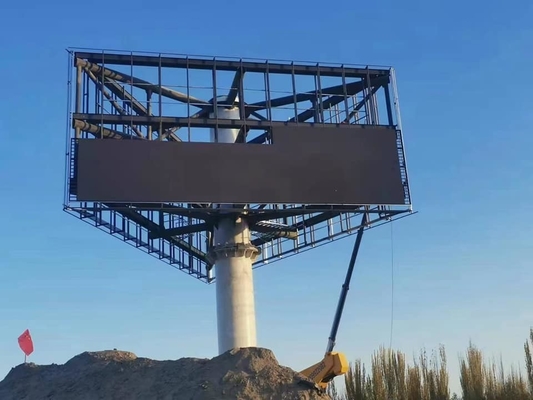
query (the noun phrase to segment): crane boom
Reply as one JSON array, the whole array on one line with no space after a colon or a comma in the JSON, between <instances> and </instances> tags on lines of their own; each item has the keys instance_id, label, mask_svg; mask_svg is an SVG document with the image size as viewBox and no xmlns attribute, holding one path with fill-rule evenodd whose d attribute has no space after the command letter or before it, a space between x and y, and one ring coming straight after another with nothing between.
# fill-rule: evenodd
<instances>
[{"instance_id":1,"label":"crane boom","mask_svg":"<svg viewBox=\"0 0 533 400\"><path fill-rule=\"evenodd\" d=\"M362 238L367 219L367 214L364 213L356 238L350 261L343 285L342 286L338 303L326 349L326 354L332 352L335 345L336 338L345 303L349 289L349 287L355 264Z\"/></svg>"},{"instance_id":2,"label":"crane boom","mask_svg":"<svg viewBox=\"0 0 533 400\"><path fill-rule=\"evenodd\" d=\"M317 387L322 390L326 390L328 383L337 376L345 374L348 370L348 363L344 354L337 352L332 352L335 345L336 337L348 292L350 281L352 276L364 229L367 223L367 216L364 212L362 219L361 224L358 230L357 235L346 276L341 291L329 338L325 356L321 361L311 366L300 372L303 375L314 382Z\"/></svg>"}]
</instances>

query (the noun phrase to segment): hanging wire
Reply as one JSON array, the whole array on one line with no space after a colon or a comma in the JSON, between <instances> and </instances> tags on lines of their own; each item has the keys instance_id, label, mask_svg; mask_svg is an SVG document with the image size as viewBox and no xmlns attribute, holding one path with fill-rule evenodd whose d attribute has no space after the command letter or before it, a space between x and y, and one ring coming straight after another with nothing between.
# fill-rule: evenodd
<instances>
[{"instance_id":1,"label":"hanging wire","mask_svg":"<svg viewBox=\"0 0 533 400\"><path fill-rule=\"evenodd\" d=\"M390 337L389 348L392 349L393 334L394 320L394 244L393 225L393 221L390 222L391 232L390 240L391 244L391 309L390 332Z\"/></svg>"}]
</instances>

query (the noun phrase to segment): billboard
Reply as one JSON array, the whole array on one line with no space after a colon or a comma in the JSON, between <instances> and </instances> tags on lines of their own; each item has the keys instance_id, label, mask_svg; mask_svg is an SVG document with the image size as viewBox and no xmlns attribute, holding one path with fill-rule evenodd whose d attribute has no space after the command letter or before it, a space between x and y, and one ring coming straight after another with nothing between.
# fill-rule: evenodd
<instances>
[{"instance_id":1,"label":"billboard","mask_svg":"<svg viewBox=\"0 0 533 400\"><path fill-rule=\"evenodd\" d=\"M272 144L180 142L137 140L111 140L79 139L76 154L77 201L120 202L153 202L305 204L405 204L405 194L401 176L396 131L393 127L368 125L363 127L309 126L288 125L271 127Z\"/></svg>"}]
</instances>

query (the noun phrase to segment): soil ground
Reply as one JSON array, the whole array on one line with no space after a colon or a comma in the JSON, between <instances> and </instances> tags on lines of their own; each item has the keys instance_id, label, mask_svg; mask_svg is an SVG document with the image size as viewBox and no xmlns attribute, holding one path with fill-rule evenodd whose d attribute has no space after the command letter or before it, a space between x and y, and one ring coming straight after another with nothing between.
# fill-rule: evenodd
<instances>
[{"instance_id":1,"label":"soil ground","mask_svg":"<svg viewBox=\"0 0 533 400\"><path fill-rule=\"evenodd\" d=\"M4 380L0 382L0 399L5 400L194 400L222 400L226 399L251 400L330 400L329 396L319 393L311 382L297 372L280 365L271 351L263 348L243 348L225 353L212 359L183 358L178 360L160 361L137 357L133 353L122 351L85 352L76 356L63 365L37 365L32 363L22 364L12 369Z\"/></svg>"}]
</instances>

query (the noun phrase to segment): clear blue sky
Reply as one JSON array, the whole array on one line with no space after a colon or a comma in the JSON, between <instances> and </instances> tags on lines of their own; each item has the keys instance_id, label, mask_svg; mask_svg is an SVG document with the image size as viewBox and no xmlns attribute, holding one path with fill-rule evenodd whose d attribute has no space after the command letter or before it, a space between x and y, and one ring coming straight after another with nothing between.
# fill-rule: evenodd
<instances>
[{"instance_id":1,"label":"clear blue sky","mask_svg":"<svg viewBox=\"0 0 533 400\"><path fill-rule=\"evenodd\" d=\"M37 347L31 360L37 363L62 363L82 351L117 347L157 359L174 359L186 356L209 357L217 355L214 286L207 286L62 212L66 100L66 46L390 65L396 67L413 198L418 214L394 224L395 310L393 346L410 354L425 345L429 350L446 344L453 374L457 373L457 356L471 339L490 354L503 354L505 362L523 364L522 345L533 322L533 229L530 199L533 195L533 119L531 96L532 82L533 3L525 0L494 2L386 0L373 2L293 2L274 0L255 5L249 1L147 2L108 2L104 7L77 2L41 1L4 2L0 7L0 70L2 93L0 112L0 200L3 224L0 239L0 378L24 359L15 338L29 327ZM353 240L347 239L261 269L255 274L259 345L273 349L281 362L299 370L322 356ZM389 342L391 307L391 228L387 225L365 235L337 345L351 359L367 360L374 349Z\"/></svg>"}]
</instances>

